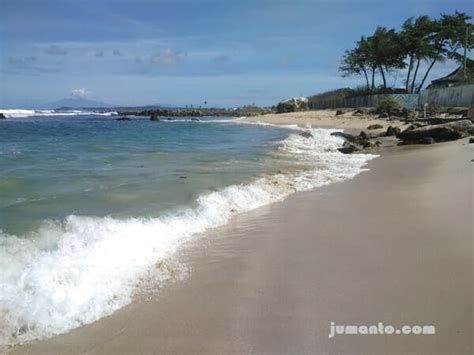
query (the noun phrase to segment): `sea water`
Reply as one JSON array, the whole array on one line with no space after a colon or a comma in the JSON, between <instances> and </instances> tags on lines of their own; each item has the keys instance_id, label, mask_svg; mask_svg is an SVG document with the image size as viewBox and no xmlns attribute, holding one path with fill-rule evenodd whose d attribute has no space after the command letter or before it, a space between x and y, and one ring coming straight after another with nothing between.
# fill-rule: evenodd
<instances>
[{"instance_id":1,"label":"sea water","mask_svg":"<svg viewBox=\"0 0 474 355\"><path fill-rule=\"evenodd\" d=\"M344 155L337 150L343 143L342 139L331 135L334 130L306 128L312 136L300 136L302 129L295 126L278 126L250 123L241 119L217 118L204 118L199 121L184 118L154 122L141 118L134 118L130 121L117 121L109 114L86 114L77 110L66 114L52 111L22 111L6 112L7 120L0 120L0 345L10 345L51 336L94 321L112 313L130 302L139 285L152 274L159 274L158 262L167 258L196 234L228 222L233 215L281 200L292 193L351 178L360 172L373 155L361 154Z\"/></svg>"}]
</instances>

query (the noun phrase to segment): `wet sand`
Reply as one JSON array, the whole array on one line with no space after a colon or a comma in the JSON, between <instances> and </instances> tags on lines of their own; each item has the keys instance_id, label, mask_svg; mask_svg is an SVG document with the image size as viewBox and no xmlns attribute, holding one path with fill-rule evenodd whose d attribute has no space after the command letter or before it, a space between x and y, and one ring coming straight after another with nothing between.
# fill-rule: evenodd
<instances>
[{"instance_id":1,"label":"wet sand","mask_svg":"<svg viewBox=\"0 0 474 355\"><path fill-rule=\"evenodd\" d=\"M179 259L191 270L189 278L168 285L146 302L136 302L108 317L64 335L15 348L13 354L324 354L472 354L472 285L473 256L472 191L473 146L463 141L425 146L391 148L384 150L382 157L369 162L370 171L362 173L352 180L293 195L283 201L235 217L229 225L211 230L180 253ZM384 335L368 336L338 335L332 339L328 338L331 320L338 324L391 324L395 326L433 324L436 328L436 335Z\"/></svg>"}]
</instances>

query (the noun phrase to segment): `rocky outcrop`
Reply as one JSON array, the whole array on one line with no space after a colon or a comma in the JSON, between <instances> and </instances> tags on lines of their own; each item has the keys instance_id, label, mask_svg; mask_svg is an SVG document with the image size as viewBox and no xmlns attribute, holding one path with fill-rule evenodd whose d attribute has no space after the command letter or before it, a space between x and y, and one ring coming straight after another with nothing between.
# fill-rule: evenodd
<instances>
[{"instance_id":1,"label":"rocky outcrop","mask_svg":"<svg viewBox=\"0 0 474 355\"><path fill-rule=\"evenodd\" d=\"M0 119L6 119L5 115L4 114L0 112Z\"/></svg>"},{"instance_id":2,"label":"rocky outcrop","mask_svg":"<svg viewBox=\"0 0 474 355\"><path fill-rule=\"evenodd\" d=\"M346 141L347 142L344 142L342 147L337 149L339 150L338 151L344 154L349 154L361 150L354 144L350 143Z\"/></svg>"},{"instance_id":3,"label":"rocky outcrop","mask_svg":"<svg viewBox=\"0 0 474 355\"><path fill-rule=\"evenodd\" d=\"M117 118L114 120L119 121L131 121L131 119L129 117L125 116L123 117Z\"/></svg>"},{"instance_id":4,"label":"rocky outcrop","mask_svg":"<svg viewBox=\"0 0 474 355\"><path fill-rule=\"evenodd\" d=\"M400 128L398 127L389 126L386 131L384 135L385 137L394 136L395 136L401 132Z\"/></svg>"},{"instance_id":5,"label":"rocky outcrop","mask_svg":"<svg viewBox=\"0 0 474 355\"><path fill-rule=\"evenodd\" d=\"M281 101L278 103L276 108L278 113L283 113L300 111L307 110L308 108L308 99L304 97L297 97L293 98L287 99Z\"/></svg>"},{"instance_id":6,"label":"rocky outcrop","mask_svg":"<svg viewBox=\"0 0 474 355\"><path fill-rule=\"evenodd\" d=\"M150 120L152 121L159 122L160 120L160 119L157 114L156 112L152 112L150 115Z\"/></svg>"},{"instance_id":7,"label":"rocky outcrop","mask_svg":"<svg viewBox=\"0 0 474 355\"><path fill-rule=\"evenodd\" d=\"M373 125L369 125L367 128L368 130L372 130L384 128L383 127L381 124L371 124Z\"/></svg>"},{"instance_id":8,"label":"rocky outcrop","mask_svg":"<svg viewBox=\"0 0 474 355\"><path fill-rule=\"evenodd\" d=\"M406 130L396 135L401 140L403 144L413 144L422 143L426 144L426 138L432 138L435 142L452 141L470 135L474 134L474 128L473 123L469 120L457 120L459 121L435 125L430 125Z\"/></svg>"},{"instance_id":9,"label":"rocky outcrop","mask_svg":"<svg viewBox=\"0 0 474 355\"><path fill-rule=\"evenodd\" d=\"M331 133L331 135L343 138L345 141L342 147L338 149L341 153L348 154L364 149L370 149L380 145L380 142L373 142L369 139L370 137L362 130L359 135L355 135L347 133L341 132L337 132Z\"/></svg>"}]
</instances>

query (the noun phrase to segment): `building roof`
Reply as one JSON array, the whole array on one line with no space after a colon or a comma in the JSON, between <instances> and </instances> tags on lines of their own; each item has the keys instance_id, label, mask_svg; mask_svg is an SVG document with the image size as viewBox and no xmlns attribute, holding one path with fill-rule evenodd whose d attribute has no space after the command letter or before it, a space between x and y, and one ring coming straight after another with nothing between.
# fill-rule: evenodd
<instances>
[{"instance_id":1,"label":"building roof","mask_svg":"<svg viewBox=\"0 0 474 355\"><path fill-rule=\"evenodd\" d=\"M463 65L460 65L458 68L451 73L444 77L438 79L432 80L432 84L437 85L449 83L452 83L461 82L465 80L464 75ZM466 64L467 74L467 80L473 80L474 78L474 60L467 58Z\"/></svg>"}]
</instances>

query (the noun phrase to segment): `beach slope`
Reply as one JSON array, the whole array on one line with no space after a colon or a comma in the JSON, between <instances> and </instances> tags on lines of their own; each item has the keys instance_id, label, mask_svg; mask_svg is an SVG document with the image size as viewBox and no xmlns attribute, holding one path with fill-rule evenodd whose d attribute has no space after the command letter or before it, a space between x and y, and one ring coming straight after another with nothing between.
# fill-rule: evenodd
<instances>
[{"instance_id":1,"label":"beach slope","mask_svg":"<svg viewBox=\"0 0 474 355\"><path fill-rule=\"evenodd\" d=\"M187 279L167 286L146 302L136 302L109 317L55 338L15 348L11 354L138 354L181 353L222 354L320 354L324 353L395 354L472 354L472 231L472 146L465 139L455 142L418 147L399 147L385 150L382 157L369 162L370 171L362 173L352 180L293 195L284 201L235 217L230 224L213 230L197 240L195 245L182 252L180 258L192 271ZM404 325L435 325L436 335L382 335L372 336L338 335L329 339L330 323L356 325L384 323L398 327Z\"/></svg>"}]
</instances>

